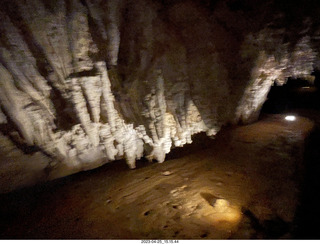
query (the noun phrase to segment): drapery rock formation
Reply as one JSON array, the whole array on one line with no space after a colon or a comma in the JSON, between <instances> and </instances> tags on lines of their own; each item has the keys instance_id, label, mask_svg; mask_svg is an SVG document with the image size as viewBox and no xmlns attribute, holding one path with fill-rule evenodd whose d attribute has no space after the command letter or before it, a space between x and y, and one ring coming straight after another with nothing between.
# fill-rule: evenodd
<instances>
[{"instance_id":1,"label":"drapery rock formation","mask_svg":"<svg viewBox=\"0 0 320 244\"><path fill-rule=\"evenodd\" d=\"M23 155L37 151L46 158L47 165L39 167L44 179L51 179L75 172L94 168L111 161L124 158L130 168L135 168L135 161L143 156L162 163L172 147L179 147L192 142L192 134L206 132L208 136L214 136L222 126L231 123L248 123L256 120L270 88L275 83L284 84L288 77L303 78L312 81L311 71L320 67L318 50L320 46L319 12L316 1L302 1L294 4L287 1L262 1L240 0L219 1L163 0L110 0L106 1L94 0L1 0L0 19L0 119L1 137L14 143ZM20 167L17 171L27 170L18 159L10 163ZM3 166L2 174L7 174L12 169ZM2 143L1 151L5 152L7 143ZM41 164L35 160L34 164Z\"/></svg>"}]
</instances>

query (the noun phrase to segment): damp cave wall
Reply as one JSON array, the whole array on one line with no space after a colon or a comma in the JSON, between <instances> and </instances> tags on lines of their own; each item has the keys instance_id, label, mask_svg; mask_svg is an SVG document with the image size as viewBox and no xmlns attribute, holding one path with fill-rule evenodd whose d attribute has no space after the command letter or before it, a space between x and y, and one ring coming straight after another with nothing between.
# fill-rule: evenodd
<instances>
[{"instance_id":1,"label":"damp cave wall","mask_svg":"<svg viewBox=\"0 0 320 244\"><path fill-rule=\"evenodd\" d=\"M192 142L191 136L202 131L213 137L225 124L250 123L256 120L270 88L274 82L281 85L285 83L288 77L301 78L313 81L312 71L320 69L319 54L320 42L319 9L317 1L276 1L230 0L226 1L194 0L134 0L0 0L0 158L1 192L6 192L24 186L60 177L84 170L88 170L118 159L125 159L130 168L134 168L136 160L142 157L162 162L173 147L179 147Z\"/></svg>"}]
</instances>

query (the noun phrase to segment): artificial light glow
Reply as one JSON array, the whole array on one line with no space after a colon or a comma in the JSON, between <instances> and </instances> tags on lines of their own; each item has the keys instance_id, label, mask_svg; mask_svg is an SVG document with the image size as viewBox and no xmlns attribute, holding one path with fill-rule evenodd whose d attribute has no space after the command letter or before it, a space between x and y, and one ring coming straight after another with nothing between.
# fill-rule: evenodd
<instances>
[{"instance_id":1,"label":"artificial light glow","mask_svg":"<svg viewBox=\"0 0 320 244\"><path fill-rule=\"evenodd\" d=\"M296 119L296 117L291 115L289 115L285 117L285 120L290 121L295 121Z\"/></svg>"}]
</instances>

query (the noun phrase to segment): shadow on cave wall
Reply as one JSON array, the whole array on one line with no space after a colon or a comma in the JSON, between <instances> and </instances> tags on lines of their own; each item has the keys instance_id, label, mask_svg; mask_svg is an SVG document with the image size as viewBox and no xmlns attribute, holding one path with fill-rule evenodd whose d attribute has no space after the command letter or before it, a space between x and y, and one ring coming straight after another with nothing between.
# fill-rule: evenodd
<instances>
[{"instance_id":1,"label":"shadow on cave wall","mask_svg":"<svg viewBox=\"0 0 320 244\"><path fill-rule=\"evenodd\" d=\"M296 213L295 219L295 223L293 235L293 239L320 239L320 228L319 224L320 214L320 210L318 201L316 200L320 190L320 144L319 145L320 137L320 127L318 124L317 127L309 137L306 142L304 157L305 170L304 175L304 182L302 186L301 197L299 206Z\"/></svg>"}]
</instances>

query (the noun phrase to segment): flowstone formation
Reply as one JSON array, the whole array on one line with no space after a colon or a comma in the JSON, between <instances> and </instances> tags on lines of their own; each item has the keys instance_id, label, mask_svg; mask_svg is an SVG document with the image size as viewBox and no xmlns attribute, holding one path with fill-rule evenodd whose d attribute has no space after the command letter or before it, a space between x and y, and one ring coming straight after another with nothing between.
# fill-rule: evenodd
<instances>
[{"instance_id":1,"label":"flowstone formation","mask_svg":"<svg viewBox=\"0 0 320 244\"><path fill-rule=\"evenodd\" d=\"M318 11L314 3L305 3L300 6L287 6L284 2L231 0L227 1L192 1L110 0L106 1L92 0L58 0L54 1L38 0L1 0L0 20L0 129L5 137L13 142L24 153L39 151L52 160L44 168L47 179L63 176L70 173L61 171L54 173L57 168L69 168L74 172L91 169L114 160L125 158L130 168L135 168L135 161L144 156L151 160L162 162L173 147L179 147L192 142L192 134L206 132L208 136L214 136L224 124L241 122L246 123L256 120L270 88L274 82L283 85L288 77L301 77L312 81L311 72L319 66L318 51L320 36L317 20ZM296 23L288 21L295 15Z\"/></svg>"}]
</instances>

